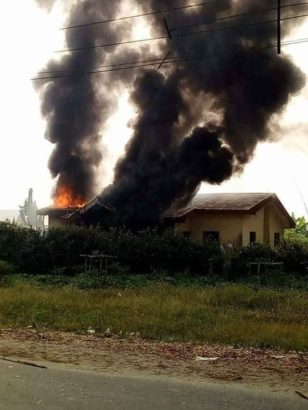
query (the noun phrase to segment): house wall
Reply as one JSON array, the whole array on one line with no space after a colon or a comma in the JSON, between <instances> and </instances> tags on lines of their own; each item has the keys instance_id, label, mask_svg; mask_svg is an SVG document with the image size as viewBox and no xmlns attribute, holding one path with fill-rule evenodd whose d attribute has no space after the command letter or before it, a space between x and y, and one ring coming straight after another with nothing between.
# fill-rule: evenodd
<instances>
[{"instance_id":1,"label":"house wall","mask_svg":"<svg viewBox=\"0 0 308 410\"><path fill-rule=\"evenodd\" d=\"M202 240L204 231L220 231L220 242L225 245L232 244L235 246L248 246L250 243L250 232L256 232L256 241L259 243L268 243L274 248L274 236L277 231L283 239L284 228L288 223L277 207L272 204L262 208L255 214L248 215L246 214L213 214L200 211L189 214L183 223L179 223L175 225L175 230L179 232L189 232L192 239Z\"/></svg>"},{"instance_id":2,"label":"house wall","mask_svg":"<svg viewBox=\"0 0 308 410\"><path fill-rule=\"evenodd\" d=\"M207 231L220 231L220 241L224 244L232 244L235 246L240 246L242 242L242 229L243 217L240 215L216 214L208 214L201 212L199 213L191 213L186 219L184 223L176 224L175 229L179 232L190 232L192 238L202 240L203 238L203 233Z\"/></svg>"},{"instance_id":3,"label":"house wall","mask_svg":"<svg viewBox=\"0 0 308 410\"><path fill-rule=\"evenodd\" d=\"M256 242L261 243L265 242L264 241L264 208L261 208L256 214L248 215L244 215L243 218L243 226L242 230L243 240L243 246L248 246L250 243L250 232L256 232Z\"/></svg>"},{"instance_id":4,"label":"house wall","mask_svg":"<svg viewBox=\"0 0 308 410\"><path fill-rule=\"evenodd\" d=\"M51 228L62 226L63 226L63 222L59 217L55 216L50 216L49 214L48 218L49 222L48 220L48 227Z\"/></svg>"},{"instance_id":5,"label":"house wall","mask_svg":"<svg viewBox=\"0 0 308 410\"><path fill-rule=\"evenodd\" d=\"M284 232L284 228L286 225L287 227L286 222L278 209L274 206L269 206L269 244L273 247L275 246L274 239L275 232L276 233L280 233L281 239L283 238Z\"/></svg>"}]
</instances>

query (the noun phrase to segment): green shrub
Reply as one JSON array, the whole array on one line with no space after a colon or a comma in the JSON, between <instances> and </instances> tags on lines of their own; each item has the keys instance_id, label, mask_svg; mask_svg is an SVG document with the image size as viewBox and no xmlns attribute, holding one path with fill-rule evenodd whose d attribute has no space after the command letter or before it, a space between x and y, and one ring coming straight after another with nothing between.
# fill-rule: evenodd
<instances>
[{"instance_id":1,"label":"green shrub","mask_svg":"<svg viewBox=\"0 0 308 410\"><path fill-rule=\"evenodd\" d=\"M256 243L248 246L237 249L231 257L230 256L228 267L228 279L231 280L237 279L239 277L247 276L250 272L250 262L256 262L275 261L277 258L275 251L273 251L269 245Z\"/></svg>"},{"instance_id":2,"label":"green shrub","mask_svg":"<svg viewBox=\"0 0 308 410\"><path fill-rule=\"evenodd\" d=\"M239 254L244 261L251 262L258 262L275 260L276 258L275 252L273 251L269 245L265 244L254 243L246 247L244 247L239 250Z\"/></svg>"},{"instance_id":3,"label":"green shrub","mask_svg":"<svg viewBox=\"0 0 308 410\"><path fill-rule=\"evenodd\" d=\"M16 272L16 267L12 264L6 261L0 260L0 274L2 275L11 274Z\"/></svg>"},{"instance_id":4,"label":"green shrub","mask_svg":"<svg viewBox=\"0 0 308 410\"><path fill-rule=\"evenodd\" d=\"M0 224L0 258L15 264L18 270L25 273L48 273L58 275L75 275L83 271L81 254L90 254L94 251L118 257L116 266L110 266L111 271L125 273L130 272L136 274L152 273L158 270L170 272L174 274L186 271L196 274L205 275L209 272L209 259L214 255L220 254L219 246L215 244L207 244L197 241L193 241L169 230L161 233L156 230L146 230L136 233L126 230L103 230L98 227L89 229L81 227L67 226L52 229L43 233L32 229L22 228L12 224Z\"/></svg>"},{"instance_id":5,"label":"green shrub","mask_svg":"<svg viewBox=\"0 0 308 410\"><path fill-rule=\"evenodd\" d=\"M284 263L284 268L286 272L304 271L304 267L302 263L303 263L305 259L305 255L303 247L299 242L292 241L283 241L277 249L277 256L280 261Z\"/></svg>"},{"instance_id":6,"label":"green shrub","mask_svg":"<svg viewBox=\"0 0 308 410\"><path fill-rule=\"evenodd\" d=\"M220 276L223 276L224 274L225 268L225 264L226 260L224 255L220 254L221 255L217 254L217 255L212 256L210 260L212 269L212 274Z\"/></svg>"},{"instance_id":7,"label":"green shrub","mask_svg":"<svg viewBox=\"0 0 308 410\"><path fill-rule=\"evenodd\" d=\"M228 279L235 280L242 277L248 276L250 262L267 261L282 261L287 271L297 272L304 267L300 264L305 258L303 249L297 243L285 242L274 251L269 246L257 244L235 250L231 256L223 255L217 243L197 241L186 238L182 235L169 230L163 232L149 229L137 232L121 229L112 229L104 230L99 227L93 228L66 226L52 229L46 232L42 232L32 229L19 227L15 224L0 223L0 259L11 265L11 269L6 265L2 271L11 272L16 271L28 274L49 274L57 276L75 276L84 272L84 262L80 254L90 254L94 251L118 257L116 261L110 262L109 269L110 275L145 274L157 275L157 272L164 272L171 277L178 276L185 272L189 275L194 275L205 278L210 274L224 278L225 270L228 274ZM92 273L98 272L98 266L94 266Z\"/></svg>"}]
</instances>

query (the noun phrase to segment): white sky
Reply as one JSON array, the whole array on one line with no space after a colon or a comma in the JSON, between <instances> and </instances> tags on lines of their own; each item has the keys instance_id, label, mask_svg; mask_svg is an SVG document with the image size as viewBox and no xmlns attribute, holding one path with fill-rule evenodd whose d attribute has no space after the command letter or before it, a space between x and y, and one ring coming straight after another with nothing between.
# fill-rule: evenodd
<instances>
[{"instance_id":1,"label":"white sky","mask_svg":"<svg viewBox=\"0 0 308 410\"><path fill-rule=\"evenodd\" d=\"M0 69L0 106L1 110L0 131L0 209L14 209L25 200L29 186L34 188L34 195L40 207L50 204L50 195L53 185L48 169L48 159L53 146L44 139L45 124L41 117L39 98L30 80L34 73L40 70L51 57L53 51L63 47L63 31L57 30L63 23L64 16L60 6L56 6L51 14L39 8L33 0L16 0L2 5L3 14L0 29L1 64ZM301 216L306 213L296 183L308 203L308 140L307 135L308 127L307 120L308 86L301 94L293 99L287 110L279 121L282 137L280 142L263 144L258 147L254 159L246 168L243 174L218 187L203 185L202 192L276 192L284 203L289 211ZM106 178L105 183L112 180L113 165L122 152L131 132L127 125L134 113L127 101L129 95L125 94L120 99L118 112L109 120L107 132L104 136L104 143L108 151L104 167ZM288 47L284 50L291 54L298 65L308 74L308 43ZM301 38L308 37L308 23L292 34L292 38Z\"/></svg>"}]
</instances>

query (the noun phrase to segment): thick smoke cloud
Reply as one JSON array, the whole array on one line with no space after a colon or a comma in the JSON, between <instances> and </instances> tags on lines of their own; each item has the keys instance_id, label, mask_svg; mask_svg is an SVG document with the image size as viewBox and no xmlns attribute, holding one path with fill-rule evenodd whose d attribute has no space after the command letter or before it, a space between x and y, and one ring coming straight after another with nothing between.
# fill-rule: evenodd
<instances>
[{"instance_id":1,"label":"thick smoke cloud","mask_svg":"<svg viewBox=\"0 0 308 410\"><path fill-rule=\"evenodd\" d=\"M114 90L110 84L101 84L101 77L97 75L79 75L82 71L105 63L113 49L105 49L93 48L88 50L66 53L60 61L51 61L44 70L52 72L49 76L58 75L64 77L39 82L42 101L42 114L47 120L46 138L56 146L50 159L49 166L53 177L57 178L57 186L54 194L56 198L63 188L70 191L72 204L91 199L96 193L96 188L98 169L102 159L101 137L100 133L101 127L111 114L116 104ZM102 26L98 25L77 29L68 30L66 34L67 48L86 47L92 47L99 44L117 41L121 39L126 31L128 25L124 23L115 27L111 25ZM86 22L115 17L119 13L120 0L116 0L105 2L98 0L89 0L77 3L71 7L68 25L77 25Z\"/></svg>"},{"instance_id":2,"label":"thick smoke cloud","mask_svg":"<svg viewBox=\"0 0 308 410\"><path fill-rule=\"evenodd\" d=\"M51 82L42 87L42 112L48 121L47 138L57 145L49 164L53 175L59 178L58 186L68 184L81 198L88 198L95 193L95 179L100 161L99 130L111 113L114 106L113 89L119 86L132 86L131 100L137 110L132 139L127 146L125 155L116 165L114 183L103 191L94 207L83 216L83 222L90 223L100 221L136 227L158 224L166 213L185 205L197 191L202 181L219 184L241 170L252 157L257 144L271 137L270 131L271 123L288 103L290 98L301 90L305 81L303 74L287 57L277 55L271 45L276 43L276 23L256 24L262 21L276 20L276 11L268 12L226 20L216 24L190 27L182 30L172 30L173 40L163 41L155 52L158 57L164 55L170 50L173 58L191 56L175 64L166 64L161 71L149 69L123 72L104 75L100 81L94 76L74 76ZM204 7L182 10L167 15L168 24L173 29L230 15L273 8L277 5L276 0L220 0ZM85 29L68 31L67 38L68 47L92 46L98 43L125 40L134 21L91 27ZM79 1L72 9L69 24L75 24L114 17L118 12L121 0L104 2L97 0ZM109 59L105 48L68 54L58 63L49 63L49 69L80 69L100 64ZM147 47L143 51L113 47L109 57L115 62L149 57L150 52ZM174 0L135 0L142 10L165 9L179 4ZM148 20L154 35L164 30L163 16L159 14ZM288 20L283 23L283 37L288 34L299 20ZM283 17L302 13L301 7L283 8ZM208 31L200 35L193 32L203 29ZM234 29L225 29L231 25L241 26ZM111 212L106 214L106 206Z\"/></svg>"},{"instance_id":3,"label":"thick smoke cloud","mask_svg":"<svg viewBox=\"0 0 308 410\"><path fill-rule=\"evenodd\" d=\"M198 187L202 180L214 183L220 183L232 175L233 154L219 141L223 130L211 126L195 129L192 134L182 142L177 131L177 125L180 120L180 115L189 111L189 105L184 101L176 79L172 76L166 78L156 71L148 71L137 81L136 88L132 96L132 101L138 106L142 108L134 128L135 132L134 137L128 145L125 158L117 165L115 176L115 183L102 193L100 202L114 208L115 212L115 222L122 224L139 228L152 224L157 224L164 213L175 201L179 206L187 203ZM99 218L100 207L94 211L99 212L93 218Z\"/></svg>"},{"instance_id":4,"label":"thick smoke cloud","mask_svg":"<svg viewBox=\"0 0 308 410\"><path fill-rule=\"evenodd\" d=\"M147 71L137 79L132 99L139 112L132 140L127 147L126 155L117 166L114 184L101 195L100 202L113 206L119 223L136 226L158 223L166 211L184 205L195 193L203 180L216 184L229 178L233 172L239 172L252 157L258 143L270 137L269 127L274 115L280 113L294 94L298 93L304 85L304 75L288 58L275 55L275 49L267 49L268 45L276 43L276 24L256 25L247 28L247 24L276 19L275 11L268 12L221 23L216 27L223 28L230 24L244 25L236 30L219 30L197 35L176 37L180 32L173 31L173 40L161 48L162 53L171 48L173 57L194 56L171 68L167 68L165 75ZM168 20L170 27L181 27L190 23L207 21L228 15L267 9L276 6L276 1L257 1L247 0L237 1L225 0L190 12L184 11L172 14ZM174 5L173 1L152 0L151 5L154 10ZM158 16L151 22L154 30L162 26L162 16ZM294 23L289 22L282 27L284 35L288 34ZM210 111L197 109L195 101L199 104L212 107ZM144 10L148 10L150 2L138 0ZM186 33L214 27L187 28ZM293 9L284 9L284 17L295 13ZM214 123L212 117L214 112L218 114ZM183 133L183 129L190 130L189 135ZM93 211L100 211L98 206Z\"/></svg>"}]
</instances>

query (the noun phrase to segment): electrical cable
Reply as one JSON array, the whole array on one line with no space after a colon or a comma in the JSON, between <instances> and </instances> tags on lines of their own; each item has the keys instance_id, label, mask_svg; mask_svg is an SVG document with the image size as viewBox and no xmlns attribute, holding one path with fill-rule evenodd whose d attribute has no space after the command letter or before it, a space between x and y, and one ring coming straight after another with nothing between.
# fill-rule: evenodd
<instances>
[{"instance_id":1,"label":"electrical cable","mask_svg":"<svg viewBox=\"0 0 308 410\"><path fill-rule=\"evenodd\" d=\"M171 32L178 31L189 28L202 25L208 24L212 24L216 22L223 21L234 18L243 17L253 15L261 14L272 11L276 11L278 7L274 7L270 8L249 12L241 13L223 17L220 17L212 20L208 20L203 22L197 23L191 23L191 24L175 28L175 29L171 28ZM284 5L281 6L281 9L286 8L290 8L290 7L307 5L308 7L308 2L304 2L306 3L300 3Z\"/></svg>"},{"instance_id":2,"label":"electrical cable","mask_svg":"<svg viewBox=\"0 0 308 410\"><path fill-rule=\"evenodd\" d=\"M177 6L170 8L153 11L146 12L134 15L120 17L109 19L93 22L76 25L73 25L61 28L61 30L65 30L81 28L96 25L114 22L121 21L134 18L145 17L153 15L162 14L170 12L174 12L182 10L201 7L213 4L223 0L213 0L211 1L203 2L180 6Z\"/></svg>"},{"instance_id":3,"label":"electrical cable","mask_svg":"<svg viewBox=\"0 0 308 410\"><path fill-rule=\"evenodd\" d=\"M103 44L96 45L84 47L69 48L55 51L57 53L74 52L84 50L91 50L99 48L103 48L117 46L133 44L143 42L147 42L168 39L169 36L163 35L155 37L135 40L133 40ZM248 27L266 24L276 23L278 19L270 20L257 22L238 25L232 25L210 29L190 32L186 33L179 33L172 37L176 38L183 37L211 32L218 31L231 30L239 28ZM280 21L284 21L294 19L305 17L308 17L308 14L302 14L302 15L286 17L281 19Z\"/></svg>"},{"instance_id":4,"label":"electrical cable","mask_svg":"<svg viewBox=\"0 0 308 410\"><path fill-rule=\"evenodd\" d=\"M104 70L98 70L79 72L74 73L70 74L63 74L51 76L44 76L32 78L32 81L45 80L50 80L76 76L91 75L96 74L107 73L125 70L140 68L144 68L157 65L157 63L145 63L132 65L128 65L123 67L116 67ZM254 51L259 51L263 50L277 47L277 43L273 43L258 47L253 47L249 49L229 52L225 50L219 53L214 53L208 54L204 56L187 56L170 58L166 59L163 65L180 63L181 62L191 60L202 60L211 57L215 57L222 54L241 54ZM281 45L286 46L297 44L306 43L308 42L308 38L303 38L301 39L291 40L282 42ZM124 65L125 63L121 64Z\"/></svg>"}]
</instances>

